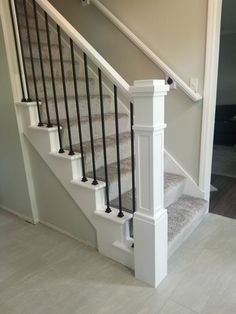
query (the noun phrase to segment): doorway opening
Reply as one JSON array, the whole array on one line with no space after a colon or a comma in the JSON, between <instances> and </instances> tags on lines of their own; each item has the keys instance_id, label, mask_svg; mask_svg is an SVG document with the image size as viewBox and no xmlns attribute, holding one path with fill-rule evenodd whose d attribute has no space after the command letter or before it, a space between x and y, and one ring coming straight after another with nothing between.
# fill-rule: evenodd
<instances>
[{"instance_id":1,"label":"doorway opening","mask_svg":"<svg viewBox=\"0 0 236 314\"><path fill-rule=\"evenodd\" d=\"M210 212L232 218L236 219L236 0L223 0L222 7L221 29L220 38L220 47L217 90L216 109L215 119L214 138L212 166L210 202Z\"/></svg>"}]
</instances>

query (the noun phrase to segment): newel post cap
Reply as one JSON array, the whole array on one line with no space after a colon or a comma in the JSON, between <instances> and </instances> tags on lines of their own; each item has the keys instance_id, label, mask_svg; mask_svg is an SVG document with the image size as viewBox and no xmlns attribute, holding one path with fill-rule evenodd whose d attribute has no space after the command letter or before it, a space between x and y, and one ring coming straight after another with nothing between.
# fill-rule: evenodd
<instances>
[{"instance_id":1,"label":"newel post cap","mask_svg":"<svg viewBox=\"0 0 236 314\"><path fill-rule=\"evenodd\" d=\"M132 96L136 96L161 95L161 96L166 95L170 88L169 85L165 84L165 81L163 80L135 80L133 86L130 87L130 91L132 95Z\"/></svg>"}]
</instances>

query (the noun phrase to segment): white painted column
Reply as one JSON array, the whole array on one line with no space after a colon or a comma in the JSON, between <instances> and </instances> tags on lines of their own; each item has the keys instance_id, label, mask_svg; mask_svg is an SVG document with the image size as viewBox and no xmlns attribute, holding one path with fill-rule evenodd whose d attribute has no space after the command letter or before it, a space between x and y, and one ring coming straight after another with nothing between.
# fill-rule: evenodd
<instances>
[{"instance_id":1,"label":"white painted column","mask_svg":"<svg viewBox=\"0 0 236 314\"><path fill-rule=\"evenodd\" d=\"M131 92L134 100L134 114L135 120L134 124L135 138L136 171L137 185L137 209L134 215L134 247L135 269L135 277L155 287L163 280L167 273L168 244L167 233L167 212L164 208L164 130L166 126L164 122L164 102L169 86L165 84L164 80L145 80L143 81L135 81L131 88Z\"/></svg>"}]
</instances>

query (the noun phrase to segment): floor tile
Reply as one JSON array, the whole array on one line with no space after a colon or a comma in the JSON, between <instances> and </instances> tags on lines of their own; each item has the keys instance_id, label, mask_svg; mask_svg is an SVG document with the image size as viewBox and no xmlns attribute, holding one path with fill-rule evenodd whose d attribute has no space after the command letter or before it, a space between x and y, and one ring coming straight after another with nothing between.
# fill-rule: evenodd
<instances>
[{"instance_id":1,"label":"floor tile","mask_svg":"<svg viewBox=\"0 0 236 314\"><path fill-rule=\"evenodd\" d=\"M196 314L196 312L191 311L193 310L187 309L188 308L181 306L183 305L177 304L177 303L170 300L167 303L160 312L160 314Z\"/></svg>"},{"instance_id":2,"label":"floor tile","mask_svg":"<svg viewBox=\"0 0 236 314\"><path fill-rule=\"evenodd\" d=\"M135 279L132 271L125 267L101 255L93 248L89 247L41 225L33 226L24 222L9 214L3 214L0 210L0 313L9 314L43 314L47 313L54 314L114 314L118 313L127 314L135 313L140 314L166 314L170 313L181 314L228 314L236 313L236 281L236 221L212 214L208 215L203 222L174 255L169 259L169 274L156 290Z\"/></svg>"}]
</instances>

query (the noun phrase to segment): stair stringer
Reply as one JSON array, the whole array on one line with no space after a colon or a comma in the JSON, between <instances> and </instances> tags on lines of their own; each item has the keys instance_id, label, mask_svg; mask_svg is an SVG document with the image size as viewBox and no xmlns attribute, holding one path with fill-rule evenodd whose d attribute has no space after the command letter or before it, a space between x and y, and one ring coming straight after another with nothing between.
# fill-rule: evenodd
<instances>
[{"instance_id":1,"label":"stair stringer","mask_svg":"<svg viewBox=\"0 0 236 314\"><path fill-rule=\"evenodd\" d=\"M57 127L50 128L37 126L38 117L36 103L17 103L17 112L21 119L23 133L32 145L49 167L93 226L96 230L98 251L102 254L130 268L134 269L134 255L131 247L132 243L129 237L129 222L132 217L130 213L124 213L124 217L117 218L118 210L113 208L110 214L105 213L105 183L100 181L96 186L92 185L92 179L88 178L88 182L81 182L82 175L81 162L81 158L80 153L70 157L66 151L63 155L58 153L59 147Z\"/></svg>"}]
</instances>

